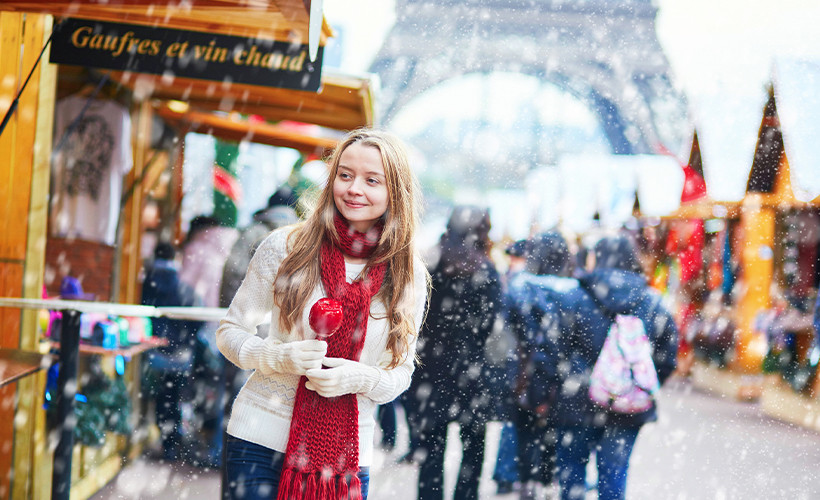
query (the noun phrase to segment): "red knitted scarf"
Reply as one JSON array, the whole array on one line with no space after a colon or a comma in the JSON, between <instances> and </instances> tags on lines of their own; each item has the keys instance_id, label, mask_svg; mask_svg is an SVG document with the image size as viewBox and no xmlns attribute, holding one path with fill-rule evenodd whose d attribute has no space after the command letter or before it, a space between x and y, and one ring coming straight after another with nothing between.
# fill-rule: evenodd
<instances>
[{"instance_id":1,"label":"red knitted scarf","mask_svg":"<svg viewBox=\"0 0 820 500\"><path fill-rule=\"evenodd\" d=\"M380 218L366 233L361 233L352 228L349 224L342 216L337 213L334 219L334 225L340 240L339 244L344 253L355 258L369 258L378 246L385 222Z\"/></svg>"},{"instance_id":2,"label":"red knitted scarf","mask_svg":"<svg viewBox=\"0 0 820 500\"><path fill-rule=\"evenodd\" d=\"M356 394L349 394L333 398L325 398L305 388L306 377L302 376L296 393L285 460L285 466L280 479L277 500L336 500L341 499L362 500L361 484L357 475L359 454L358 425L358 407ZM336 227L340 237L340 248L326 240L321 249L321 277L327 296L342 302L344 313L342 324L336 333L327 339L328 347L327 356L358 360L364 345L371 300L381 287L386 271L386 264L378 264L370 268L366 277L347 284L344 255L360 254L362 258L370 256L377 246L382 226L377 226L375 238L355 231L337 214ZM368 249L366 254L362 254L362 248Z\"/></svg>"}]
</instances>

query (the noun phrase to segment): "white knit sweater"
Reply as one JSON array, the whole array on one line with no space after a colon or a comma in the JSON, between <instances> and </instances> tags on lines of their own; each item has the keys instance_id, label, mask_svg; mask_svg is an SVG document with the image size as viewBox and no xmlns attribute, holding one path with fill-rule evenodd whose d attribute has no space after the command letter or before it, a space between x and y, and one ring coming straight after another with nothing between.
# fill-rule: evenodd
<instances>
[{"instance_id":1,"label":"white knit sweater","mask_svg":"<svg viewBox=\"0 0 820 500\"><path fill-rule=\"evenodd\" d=\"M287 254L286 239L292 228L285 228L275 231L260 244L251 261L246 275L216 333L218 347L226 358L241 368L255 370L240 391L233 404L227 431L230 435L285 453L296 390L300 376L277 372L267 377L258 370L260 353L265 342L281 343L316 338L308 323L309 306L324 295L321 285L316 288L303 313L302 322L289 332L280 331L278 324L279 309L273 304L273 283L280 264ZM395 368L387 370L392 354L387 348L387 321L385 317L385 303L373 299L364 346L359 362L378 368L379 380L370 392L357 394L359 417L359 466L368 466L372 463L376 405L391 401L408 388L414 368L416 345L414 338L404 362ZM426 284L424 265L418 258L415 263L414 286L407 297L414 302L416 333L420 328L426 304ZM269 338L264 339L256 335L257 328L271 312ZM363 270L363 265L346 264L347 281L351 282Z\"/></svg>"}]
</instances>

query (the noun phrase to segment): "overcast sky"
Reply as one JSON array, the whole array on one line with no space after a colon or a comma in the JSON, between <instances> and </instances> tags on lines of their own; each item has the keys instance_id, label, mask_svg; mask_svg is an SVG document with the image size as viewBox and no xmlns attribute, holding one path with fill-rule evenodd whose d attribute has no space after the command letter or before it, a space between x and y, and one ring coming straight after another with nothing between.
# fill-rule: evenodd
<instances>
[{"instance_id":1,"label":"overcast sky","mask_svg":"<svg viewBox=\"0 0 820 500\"><path fill-rule=\"evenodd\" d=\"M655 0L659 8L656 25L658 37L671 66L674 79L686 94L694 124L701 132L712 129L708 137L701 137L708 188L713 198L719 200L735 200L743 197L765 94L765 88L771 77L774 57L793 57L820 61L820 0ZM393 0L325 0L325 14L329 23L344 30L345 48L341 70L355 73L366 72L395 19ZM441 111L442 106L432 107L424 103L437 99L433 94L419 98L396 117L393 126L421 126L419 117ZM453 116L460 108L452 96L446 103ZM469 87L462 87L460 92L447 94L467 100ZM532 83L522 79L521 88ZM437 91L443 93L447 87L446 83ZM685 161L683 150L680 160Z\"/></svg>"},{"instance_id":2,"label":"overcast sky","mask_svg":"<svg viewBox=\"0 0 820 500\"><path fill-rule=\"evenodd\" d=\"M657 22L658 37L669 59L676 77L685 90L692 93L709 92L717 81L732 85L763 85L770 71L772 56L777 55L820 58L820 0L656 0L659 7ZM366 71L394 20L394 2L390 0L324 0L325 13L330 25L344 27L347 47L343 63L346 70L353 72Z\"/></svg>"},{"instance_id":3,"label":"overcast sky","mask_svg":"<svg viewBox=\"0 0 820 500\"><path fill-rule=\"evenodd\" d=\"M770 74L772 57L777 56L820 58L820 3L816 0L779 0L775 1L753 0L660 0L657 27L658 36L678 80L689 93L708 92L713 84L713 77L728 84L747 84L764 85Z\"/></svg>"}]
</instances>

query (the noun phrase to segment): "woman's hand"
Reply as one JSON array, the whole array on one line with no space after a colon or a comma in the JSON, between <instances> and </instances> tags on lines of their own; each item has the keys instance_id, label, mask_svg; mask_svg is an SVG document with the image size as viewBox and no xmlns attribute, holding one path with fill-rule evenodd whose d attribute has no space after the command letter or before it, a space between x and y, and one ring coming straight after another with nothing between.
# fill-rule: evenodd
<instances>
[{"instance_id":1,"label":"woman's hand","mask_svg":"<svg viewBox=\"0 0 820 500\"><path fill-rule=\"evenodd\" d=\"M327 398L350 394L365 393L373 390L380 380L381 374L377 368L363 364L359 362L342 358L326 358L320 363L328 369L310 369L305 374L308 379L305 387L316 392L320 395Z\"/></svg>"},{"instance_id":2,"label":"woman's hand","mask_svg":"<svg viewBox=\"0 0 820 500\"><path fill-rule=\"evenodd\" d=\"M304 340L280 344L275 344L271 342L266 342L259 359L259 370L266 375L274 373L287 373L299 375L304 375L308 370L321 368L322 362L327 352L327 342L318 340Z\"/></svg>"}]
</instances>

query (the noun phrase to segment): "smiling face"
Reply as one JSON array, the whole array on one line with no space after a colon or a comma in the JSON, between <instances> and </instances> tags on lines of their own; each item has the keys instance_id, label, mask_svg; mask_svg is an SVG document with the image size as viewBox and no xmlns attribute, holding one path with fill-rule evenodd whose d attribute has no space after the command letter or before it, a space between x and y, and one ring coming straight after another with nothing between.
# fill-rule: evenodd
<instances>
[{"instance_id":1,"label":"smiling face","mask_svg":"<svg viewBox=\"0 0 820 500\"><path fill-rule=\"evenodd\" d=\"M338 166L333 182L333 199L338 210L356 231L365 232L386 212L388 203L388 195L387 182L381 154L378 148L357 143L352 143L340 154Z\"/></svg>"}]
</instances>

